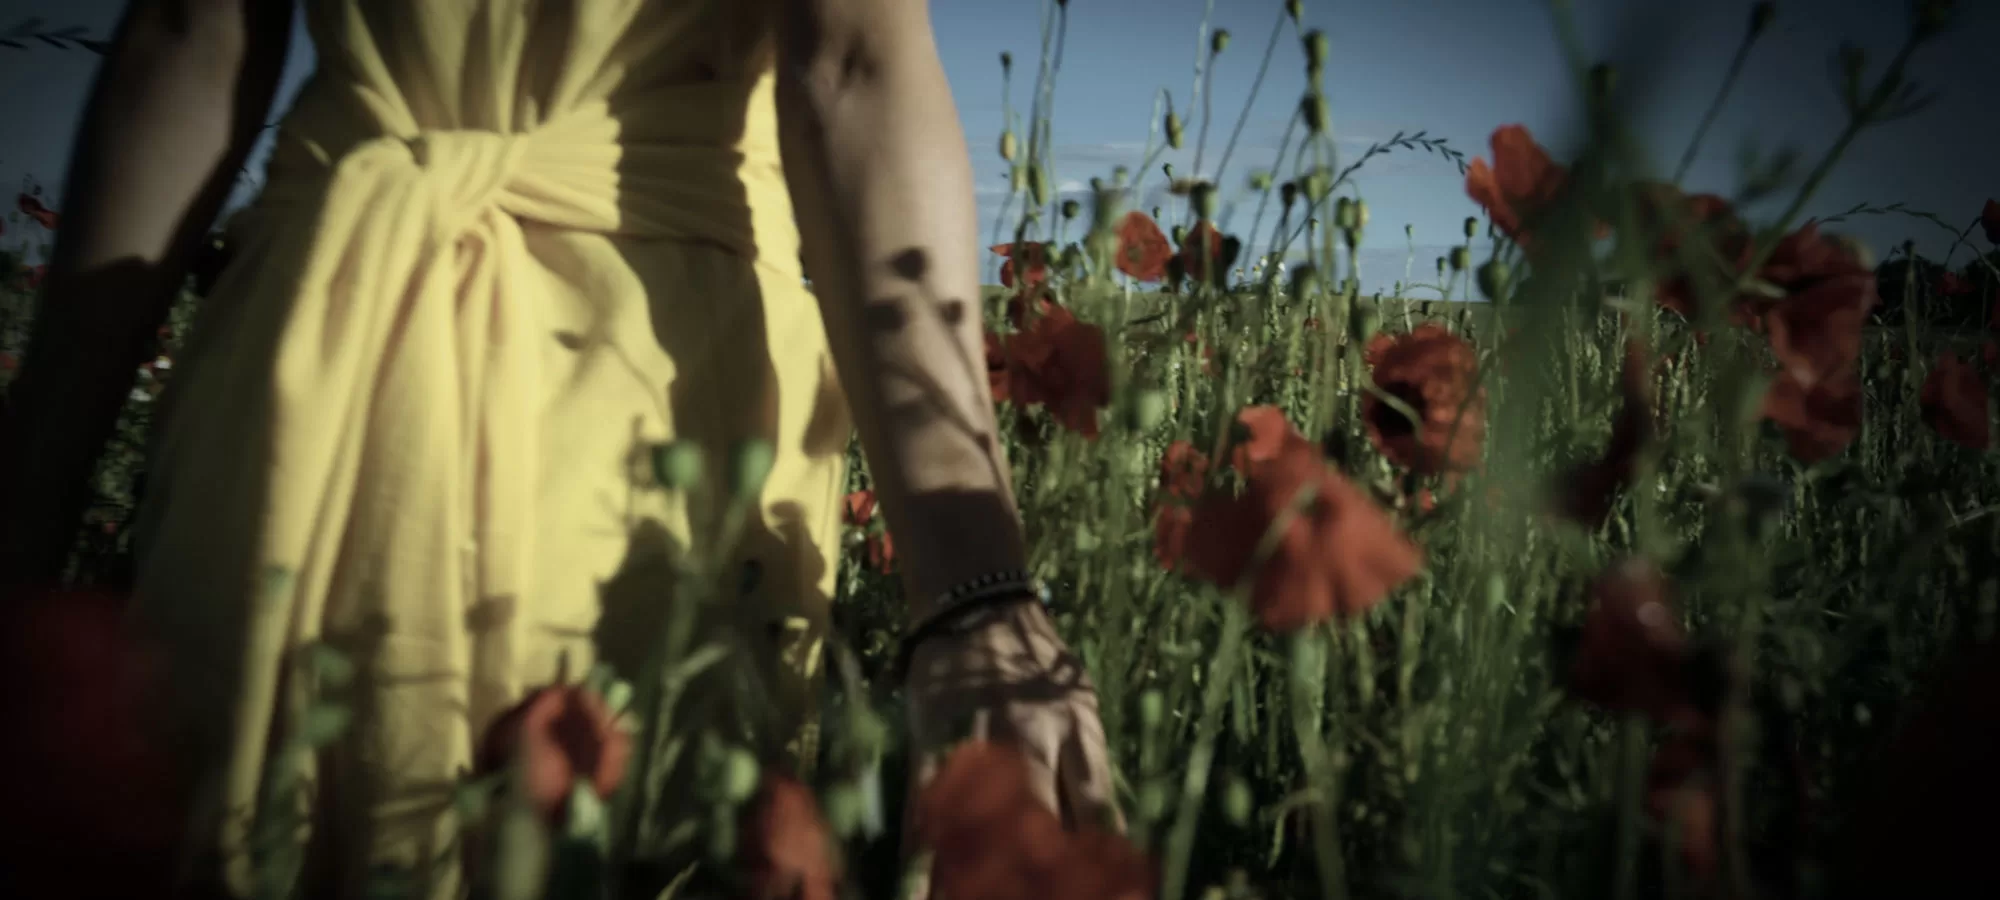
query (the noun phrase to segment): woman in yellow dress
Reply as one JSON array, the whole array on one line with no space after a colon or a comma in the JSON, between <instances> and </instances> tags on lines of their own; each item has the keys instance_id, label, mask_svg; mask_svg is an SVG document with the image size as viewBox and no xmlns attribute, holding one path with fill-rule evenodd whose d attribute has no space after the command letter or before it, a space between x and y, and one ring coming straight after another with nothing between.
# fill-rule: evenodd
<instances>
[{"instance_id":1,"label":"woman in yellow dress","mask_svg":"<svg viewBox=\"0 0 2000 900\"><path fill-rule=\"evenodd\" d=\"M1037 603L1011 601L943 630L929 624L975 593L1026 599L1025 552L984 374L970 166L922 0L304 0L319 67L284 120L263 194L231 224L238 252L203 305L163 407L138 529L136 616L168 650L179 740L202 764L188 786L206 856L235 893L249 890L248 817L303 687L287 675L294 649L323 642L357 663L351 728L311 762L313 892L356 897L371 870L424 873L423 897L462 893L449 791L485 726L531 689L600 661L629 674L675 600L676 570L689 558L729 563L723 618L776 674L778 718L793 727L807 717L835 574L850 408L897 541L918 646L910 676L914 753L972 730L1023 740L1038 765L1043 799L1069 816L1115 815L1094 697ZM104 63L76 148L61 231L27 358L6 407L5 574L17 583L57 577L91 470L140 358L265 115L283 66L295 0L133 0ZM713 526L732 450L748 442L774 450L741 540L724 545ZM643 478L650 450L671 441L705 449L707 485L669 492ZM758 750L777 759L797 727L761 731Z\"/></svg>"}]
</instances>

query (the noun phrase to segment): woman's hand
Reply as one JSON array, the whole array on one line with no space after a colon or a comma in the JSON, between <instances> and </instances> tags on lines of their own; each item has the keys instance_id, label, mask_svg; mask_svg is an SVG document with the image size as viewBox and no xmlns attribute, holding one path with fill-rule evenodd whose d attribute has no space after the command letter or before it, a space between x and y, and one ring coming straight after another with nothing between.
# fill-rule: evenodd
<instances>
[{"instance_id":1,"label":"woman's hand","mask_svg":"<svg viewBox=\"0 0 2000 900\"><path fill-rule=\"evenodd\" d=\"M1033 787L1040 799L1072 829L1105 828L1122 832L1126 823L1115 802L1112 771L1095 689L1081 661L1057 634L1046 612L1035 602L1023 602L1010 607L974 631L935 635L914 648L907 681L913 785L919 792L934 775L949 744L966 739L990 740L1019 746L1029 761Z\"/></svg>"}]
</instances>

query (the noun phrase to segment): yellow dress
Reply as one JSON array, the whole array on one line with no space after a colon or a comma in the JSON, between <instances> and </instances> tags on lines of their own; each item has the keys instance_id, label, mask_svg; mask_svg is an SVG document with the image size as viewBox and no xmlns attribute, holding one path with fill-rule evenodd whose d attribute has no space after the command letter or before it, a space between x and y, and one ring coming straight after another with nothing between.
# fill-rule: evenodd
<instances>
[{"instance_id":1,"label":"yellow dress","mask_svg":"<svg viewBox=\"0 0 2000 900\"><path fill-rule=\"evenodd\" d=\"M266 770L311 690L294 673L298 647L324 642L359 667L344 702L354 716L344 739L301 768L315 796L313 870L340 895L355 896L365 869L431 872L423 897L454 896L452 790L486 724L531 688L604 661L629 677L657 637L686 554L730 561L725 616L778 677L783 744L798 752L834 581L848 424L815 300L803 285L796 228L779 158L768 0L307 0L319 67L284 120L265 192L231 225L241 249L201 310L163 410L140 529L139 614L169 645L189 749L212 764L201 798L231 886L249 888L248 828ZM648 449L666 440L696 441L720 476L733 445L749 437L771 441L776 463L741 542L718 548L713 491L687 499L648 482Z\"/></svg>"}]
</instances>

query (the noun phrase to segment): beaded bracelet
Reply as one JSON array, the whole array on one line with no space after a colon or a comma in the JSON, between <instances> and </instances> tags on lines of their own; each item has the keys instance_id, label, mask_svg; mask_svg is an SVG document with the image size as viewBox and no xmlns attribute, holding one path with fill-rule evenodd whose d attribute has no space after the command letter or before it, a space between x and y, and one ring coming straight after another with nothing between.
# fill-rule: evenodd
<instances>
[{"instance_id":1,"label":"beaded bracelet","mask_svg":"<svg viewBox=\"0 0 2000 900\"><path fill-rule=\"evenodd\" d=\"M1013 570L979 576L946 592L933 605L932 611L903 637L892 665L891 675L899 682L905 678L915 649L922 641L940 634L963 632L970 625L983 624L984 618L971 615L1004 604L1033 600L1047 607L1050 602L1050 593L1045 584L1025 570Z\"/></svg>"}]
</instances>

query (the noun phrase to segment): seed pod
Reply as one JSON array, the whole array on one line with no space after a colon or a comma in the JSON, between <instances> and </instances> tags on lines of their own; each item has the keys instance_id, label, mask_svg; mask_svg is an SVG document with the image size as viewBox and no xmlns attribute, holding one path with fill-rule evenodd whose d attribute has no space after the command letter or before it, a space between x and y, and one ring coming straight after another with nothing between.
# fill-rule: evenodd
<instances>
[{"instance_id":1,"label":"seed pod","mask_svg":"<svg viewBox=\"0 0 2000 900\"><path fill-rule=\"evenodd\" d=\"M1358 223L1358 215L1354 206L1354 201L1349 197L1343 196L1336 199L1334 219L1336 226L1345 229L1356 227Z\"/></svg>"},{"instance_id":2,"label":"seed pod","mask_svg":"<svg viewBox=\"0 0 2000 900\"><path fill-rule=\"evenodd\" d=\"M1173 243L1177 246L1182 246L1186 245L1187 230L1185 226L1176 224L1172 229L1171 236Z\"/></svg>"},{"instance_id":3,"label":"seed pod","mask_svg":"<svg viewBox=\"0 0 2000 900\"><path fill-rule=\"evenodd\" d=\"M1060 213L1065 220L1072 220L1080 213L1080 204L1074 199L1065 199L1060 206Z\"/></svg>"},{"instance_id":4,"label":"seed pod","mask_svg":"<svg viewBox=\"0 0 2000 900\"><path fill-rule=\"evenodd\" d=\"M1295 203L1298 193L1298 185L1292 181L1287 181L1280 186L1280 197L1283 208L1288 211Z\"/></svg>"},{"instance_id":5,"label":"seed pod","mask_svg":"<svg viewBox=\"0 0 2000 900\"><path fill-rule=\"evenodd\" d=\"M1480 292L1491 302L1502 296L1507 288L1511 274L1507 265L1499 260L1495 259L1487 262L1480 267L1477 274Z\"/></svg>"},{"instance_id":6,"label":"seed pod","mask_svg":"<svg viewBox=\"0 0 2000 900\"><path fill-rule=\"evenodd\" d=\"M1301 102L1301 113L1311 133L1316 135L1324 133L1330 116L1330 109L1324 96L1316 91L1309 91Z\"/></svg>"},{"instance_id":7,"label":"seed pod","mask_svg":"<svg viewBox=\"0 0 2000 900\"><path fill-rule=\"evenodd\" d=\"M759 439L749 439L738 444L733 454L731 469L731 483L734 496L740 499L754 498L760 494L775 463L775 452L771 442Z\"/></svg>"},{"instance_id":8,"label":"seed pod","mask_svg":"<svg viewBox=\"0 0 2000 900\"><path fill-rule=\"evenodd\" d=\"M1468 248L1461 246L1452 248L1449 258L1452 271L1461 272L1470 267L1470 257Z\"/></svg>"},{"instance_id":9,"label":"seed pod","mask_svg":"<svg viewBox=\"0 0 2000 900\"><path fill-rule=\"evenodd\" d=\"M1285 9L1286 13L1295 25L1299 23L1302 17L1302 4L1301 0L1286 0Z\"/></svg>"},{"instance_id":10,"label":"seed pod","mask_svg":"<svg viewBox=\"0 0 2000 900\"><path fill-rule=\"evenodd\" d=\"M1174 180L1174 169L1171 163L1162 163L1162 169L1163 174L1170 183Z\"/></svg>"},{"instance_id":11,"label":"seed pod","mask_svg":"<svg viewBox=\"0 0 2000 900\"><path fill-rule=\"evenodd\" d=\"M1003 75L1010 73L1013 59L1010 52L1002 51L999 56L1000 63L1003 70Z\"/></svg>"},{"instance_id":12,"label":"seed pod","mask_svg":"<svg viewBox=\"0 0 2000 900\"><path fill-rule=\"evenodd\" d=\"M1027 188L1026 165L1016 164L1009 169L1010 189L1012 193L1021 193Z\"/></svg>"},{"instance_id":13,"label":"seed pod","mask_svg":"<svg viewBox=\"0 0 2000 900\"><path fill-rule=\"evenodd\" d=\"M999 142L999 153L1002 159L1010 162L1014 160L1018 149L1016 136L1010 129L1002 132Z\"/></svg>"},{"instance_id":14,"label":"seed pod","mask_svg":"<svg viewBox=\"0 0 2000 900\"><path fill-rule=\"evenodd\" d=\"M1230 40L1230 34L1228 30L1224 29L1218 29L1213 34L1211 38L1211 51L1212 55L1218 55L1225 50Z\"/></svg>"},{"instance_id":15,"label":"seed pod","mask_svg":"<svg viewBox=\"0 0 2000 900\"><path fill-rule=\"evenodd\" d=\"M1322 70L1330 54L1330 42L1322 31L1315 29L1307 33L1303 39L1304 48L1308 61L1309 69L1316 72Z\"/></svg>"},{"instance_id":16,"label":"seed pod","mask_svg":"<svg viewBox=\"0 0 2000 900\"><path fill-rule=\"evenodd\" d=\"M1477 218L1469 216L1463 221L1463 233L1466 239L1470 240L1475 238L1478 232L1479 222Z\"/></svg>"},{"instance_id":17,"label":"seed pod","mask_svg":"<svg viewBox=\"0 0 2000 900\"><path fill-rule=\"evenodd\" d=\"M1049 188L1045 172L1039 164L1030 163L1027 174L1029 190L1036 207L1046 207L1050 201Z\"/></svg>"},{"instance_id":18,"label":"seed pod","mask_svg":"<svg viewBox=\"0 0 2000 900\"><path fill-rule=\"evenodd\" d=\"M689 441L677 441L655 447L652 454L652 462L656 479L662 486L672 490L686 490L699 482L702 476L703 460L700 447Z\"/></svg>"},{"instance_id":19,"label":"seed pod","mask_svg":"<svg viewBox=\"0 0 2000 900\"><path fill-rule=\"evenodd\" d=\"M1447 271L1448 262L1446 256L1438 256L1435 262L1437 274L1442 279Z\"/></svg>"},{"instance_id":20,"label":"seed pod","mask_svg":"<svg viewBox=\"0 0 2000 900\"><path fill-rule=\"evenodd\" d=\"M1161 211L1159 207L1156 206L1151 208L1150 213L1152 218L1157 222L1161 217Z\"/></svg>"},{"instance_id":21,"label":"seed pod","mask_svg":"<svg viewBox=\"0 0 2000 900\"><path fill-rule=\"evenodd\" d=\"M1215 215L1217 203L1216 193L1213 185L1205 180L1197 183L1191 189L1190 202L1199 217L1205 220L1212 219Z\"/></svg>"},{"instance_id":22,"label":"seed pod","mask_svg":"<svg viewBox=\"0 0 2000 900\"><path fill-rule=\"evenodd\" d=\"M1269 171L1259 170L1252 173L1249 178L1249 186L1251 190L1261 192L1269 189L1273 180Z\"/></svg>"},{"instance_id":23,"label":"seed pod","mask_svg":"<svg viewBox=\"0 0 2000 900\"><path fill-rule=\"evenodd\" d=\"M1364 199L1357 198L1355 201L1355 228L1364 228L1369 224L1370 218L1370 211Z\"/></svg>"},{"instance_id":24,"label":"seed pod","mask_svg":"<svg viewBox=\"0 0 2000 900\"><path fill-rule=\"evenodd\" d=\"M1758 35L1768 28L1775 17L1775 2L1758 2L1753 6L1750 17L1749 31L1752 36Z\"/></svg>"},{"instance_id":25,"label":"seed pod","mask_svg":"<svg viewBox=\"0 0 2000 900\"><path fill-rule=\"evenodd\" d=\"M1166 116L1164 126L1167 140L1170 148L1179 149L1183 146L1183 124L1177 114L1170 111Z\"/></svg>"}]
</instances>

